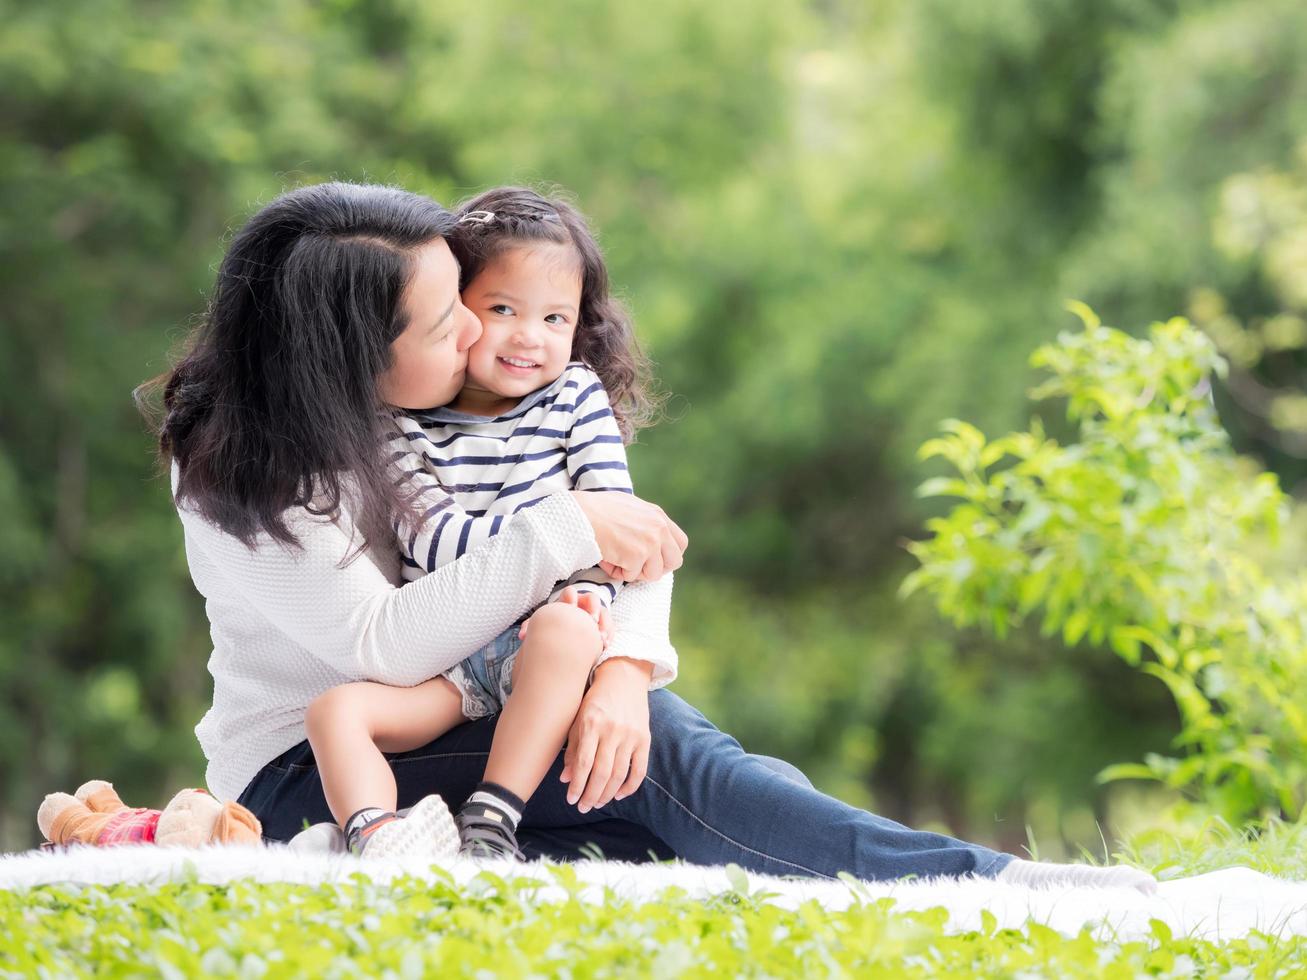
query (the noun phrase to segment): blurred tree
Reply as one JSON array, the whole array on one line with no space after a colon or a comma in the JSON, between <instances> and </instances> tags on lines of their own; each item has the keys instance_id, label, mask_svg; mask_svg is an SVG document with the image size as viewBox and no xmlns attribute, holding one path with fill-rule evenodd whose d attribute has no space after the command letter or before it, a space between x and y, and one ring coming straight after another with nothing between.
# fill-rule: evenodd
<instances>
[{"instance_id":1,"label":"blurred tree","mask_svg":"<svg viewBox=\"0 0 1307 980\"><path fill-rule=\"evenodd\" d=\"M684 523L694 542L673 619L685 669L679 689L752 747L787 755L840 795L991 838L1051 812L1102 808L1089 777L1108 760L1162 746L1176 718L1124 664L1066 660L1035 635L955 637L921 602L897 606L892 594L910 562L898 543L939 507L911 496L922 470L913 452L944 416L1005 430L1025 416L1026 351L1051 336L1052 315L1069 287L1108 306L1128 294L1152 316L1178 308L1196 285L1215 290L1240 325L1272 308L1249 301L1263 257L1231 253L1211 237L1222 186L1267 167L1294 180L1287 148L1307 131L1299 111L1283 104L1301 77L1292 37L1270 38L1274 25L1302 21L1289 0L1114 3L1017 0L971 8L932 1L620 4L501 0L466 9L402 0L376 2L71 0L54 6L0 1L0 490L0 590L0 848L29 842L40 795L96 775L116 780L125 797L153 801L202 776L191 728L209 701L204 612L188 580L177 527L129 396L200 313L226 233L283 188L330 177L394 182L449 202L495 182L556 182L571 191L594 221L672 399L671 416L632 452L636 484Z\"/></svg>"},{"instance_id":2,"label":"blurred tree","mask_svg":"<svg viewBox=\"0 0 1307 980\"><path fill-rule=\"evenodd\" d=\"M1307 478L1307 440L1298 403L1307 364L1307 334L1296 325L1305 305L1291 284L1304 276L1301 240L1307 219L1291 188L1307 142L1307 9L1292 0L1241 0L1193 5L1170 29L1123 45L1100 89L1096 137L1103 150L1095 179L1103 202L1090 228L1064 259L1062 278L1066 294L1081 297L1114 322L1145 322L1162 312L1184 310L1211 334L1231 361L1230 378L1219 389L1223 415L1240 448L1260 454L1291 488Z\"/></svg>"}]
</instances>

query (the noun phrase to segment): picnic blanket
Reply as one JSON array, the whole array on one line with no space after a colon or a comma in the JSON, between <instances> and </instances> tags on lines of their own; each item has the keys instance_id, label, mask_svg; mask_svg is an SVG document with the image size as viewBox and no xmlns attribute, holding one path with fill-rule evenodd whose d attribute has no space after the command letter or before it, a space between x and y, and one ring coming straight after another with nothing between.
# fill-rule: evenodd
<instances>
[{"instance_id":1,"label":"picnic blanket","mask_svg":"<svg viewBox=\"0 0 1307 980\"><path fill-rule=\"evenodd\" d=\"M678 862L638 865L607 861L583 861L571 866L585 886L578 894L582 901L604 902L611 896L636 902L657 901L663 891L674 886L704 898L741 889L769 896L763 899L790 908L809 900L833 910L890 896L902 910L948 909L950 932L980 929L982 909L995 916L1000 927L1018 928L1032 920L1072 936L1088 925L1104 936L1124 940L1147 937L1153 919L1164 921L1174 933L1223 942L1258 931L1274 935L1307 934L1307 882L1284 880L1239 867L1161 882L1156 896L1146 896L1133 889L1031 889L983 879L937 879L860 883L747 875L734 868L696 866ZM361 859L349 854L301 853L279 844L262 847L212 846L194 849L128 845L110 848L73 848L66 851L32 851L0 856L0 888L10 890L69 883L83 885L129 883L146 885L183 880L220 885L243 879L268 882L345 883L360 871L379 884L405 875L436 880L442 872L423 863L398 859ZM489 867L498 874L538 881L535 901L565 901L567 894L544 863L477 862L460 858L444 864L444 873L465 884Z\"/></svg>"}]
</instances>

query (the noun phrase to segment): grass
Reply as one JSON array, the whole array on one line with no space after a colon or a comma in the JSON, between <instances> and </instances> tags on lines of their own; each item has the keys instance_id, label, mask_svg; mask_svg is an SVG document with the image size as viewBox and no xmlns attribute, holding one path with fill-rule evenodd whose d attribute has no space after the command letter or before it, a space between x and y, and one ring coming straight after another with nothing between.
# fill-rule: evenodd
<instances>
[{"instance_id":1,"label":"grass","mask_svg":"<svg viewBox=\"0 0 1307 980\"><path fill-rule=\"evenodd\" d=\"M1240 830L1215 817L1189 821L1174 829L1154 829L1134 834L1116 859L1148 868L1161 879L1197 874L1237 865L1243 865L1265 873L1298 880L1307 879L1307 823L1289 823L1273 821L1261 828Z\"/></svg>"},{"instance_id":2,"label":"grass","mask_svg":"<svg viewBox=\"0 0 1307 980\"><path fill-rule=\"evenodd\" d=\"M23 892L0 892L0 976L359 976L563 976L568 977L737 975L741 976L998 977L1014 976L1107 977L1215 975L1245 977L1307 975L1307 937L1281 939L1258 935L1219 944L1173 934L1159 921L1148 939L1122 942L1095 938L1087 930L1071 939L1035 922L1021 929L999 929L988 915L980 931L945 934L945 911L897 912L891 900L868 901L835 913L810 903L793 910L777 908L739 882L735 892L705 902L670 889L659 903L578 901L575 875L563 865L552 872L574 897L557 903L533 900L537 885L484 874L467 885L404 878L382 887L357 874L348 884L309 886L239 882L227 887L184 882L160 886L42 887ZM1210 823L1188 831L1139 838L1127 856L1167 876L1239 864L1303 878L1307 827L1275 824L1256 837Z\"/></svg>"}]
</instances>

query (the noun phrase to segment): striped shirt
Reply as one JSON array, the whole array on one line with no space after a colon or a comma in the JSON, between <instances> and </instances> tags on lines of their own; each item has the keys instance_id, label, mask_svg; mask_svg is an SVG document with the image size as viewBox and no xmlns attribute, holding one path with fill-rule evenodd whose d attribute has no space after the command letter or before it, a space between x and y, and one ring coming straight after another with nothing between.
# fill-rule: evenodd
<instances>
[{"instance_id":1,"label":"striped shirt","mask_svg":"<svg viewBox=\"0 0 1307 980\"><path fill-rule=\"evenodd\" d=\"M573 361L553 383L526 396L509 412L491 419L445 408L394 416L399 429L392 441L397 478L416 493L422 521L416 528L396 525L404 580L412 581L463 555L498 534L513 515L563 489L633 492L621 435L602 382L590 368ZM581 570L557 585L549 601L553 601L570 584L580 592L593 592L606 606L614 599L621 584L596 567Z\"/></svg>"}]
</instances>

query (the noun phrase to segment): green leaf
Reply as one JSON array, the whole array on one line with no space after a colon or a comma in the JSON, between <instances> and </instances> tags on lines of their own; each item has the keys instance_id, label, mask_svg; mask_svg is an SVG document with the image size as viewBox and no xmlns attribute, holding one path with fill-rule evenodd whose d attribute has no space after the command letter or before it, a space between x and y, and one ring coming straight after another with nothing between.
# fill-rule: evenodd
<instances>
[{"instance_id":1,"label":"green leaf","mask_svg":"<svg viewBox=\"0 0 1307 980\"><path fill-rule=\"evenodd\" d=\"M968 499L974 495L973 489L963 480L956 478L939 477L926 480L918 488L916 492L917 496L922 498L944 496L950 496Z\"/></svg>"},{"instance_id":2,"label":"green leaf","mask_svg":"<svg viewBox=\"0 0 1307 980\"><path fill-rule=\"evenodd\" d=\"M747 873L738 865L734 863L728 863L723 870L733 890L743 896L747 896L749 892L749 885Z\"/></svg>"},{"instance_id":3,"label":"green leaf","mask_svg":"<svg viewBox=\"0 0 1307 980\"><path fill-rule=\"evenodd\" d=\"M1069 615L1063 626L1063 642L1069 647L1074 647L1085 633L1090 621L1090 616L1087 610L1077 609Z\"/></svg>"},{"instance_id":4,"label":"green leaf","mask_svg":"<svg viewBox=\"0 0 1307 980\"><path fill-rule=\"evenodd\" d=\"M1077 300L1065 300L1064 308L1078 317L1087 331L1091 333L1101 325L1101 321L1095 312L1084 302Z\"/></svg>"},{"instance_id":5,"label":"green leaf","mask_svg":"<svg viewBox=\"0 0 1307 980\"><path fill-rule=\"evenodd\" d=\"M1118 763L1106 767L1099 771L1095 778L1099 784L1123 780L1142 780L1157 781L1162 777L1147 765L1136 763Z\"/></svg>"}]
</instances>

